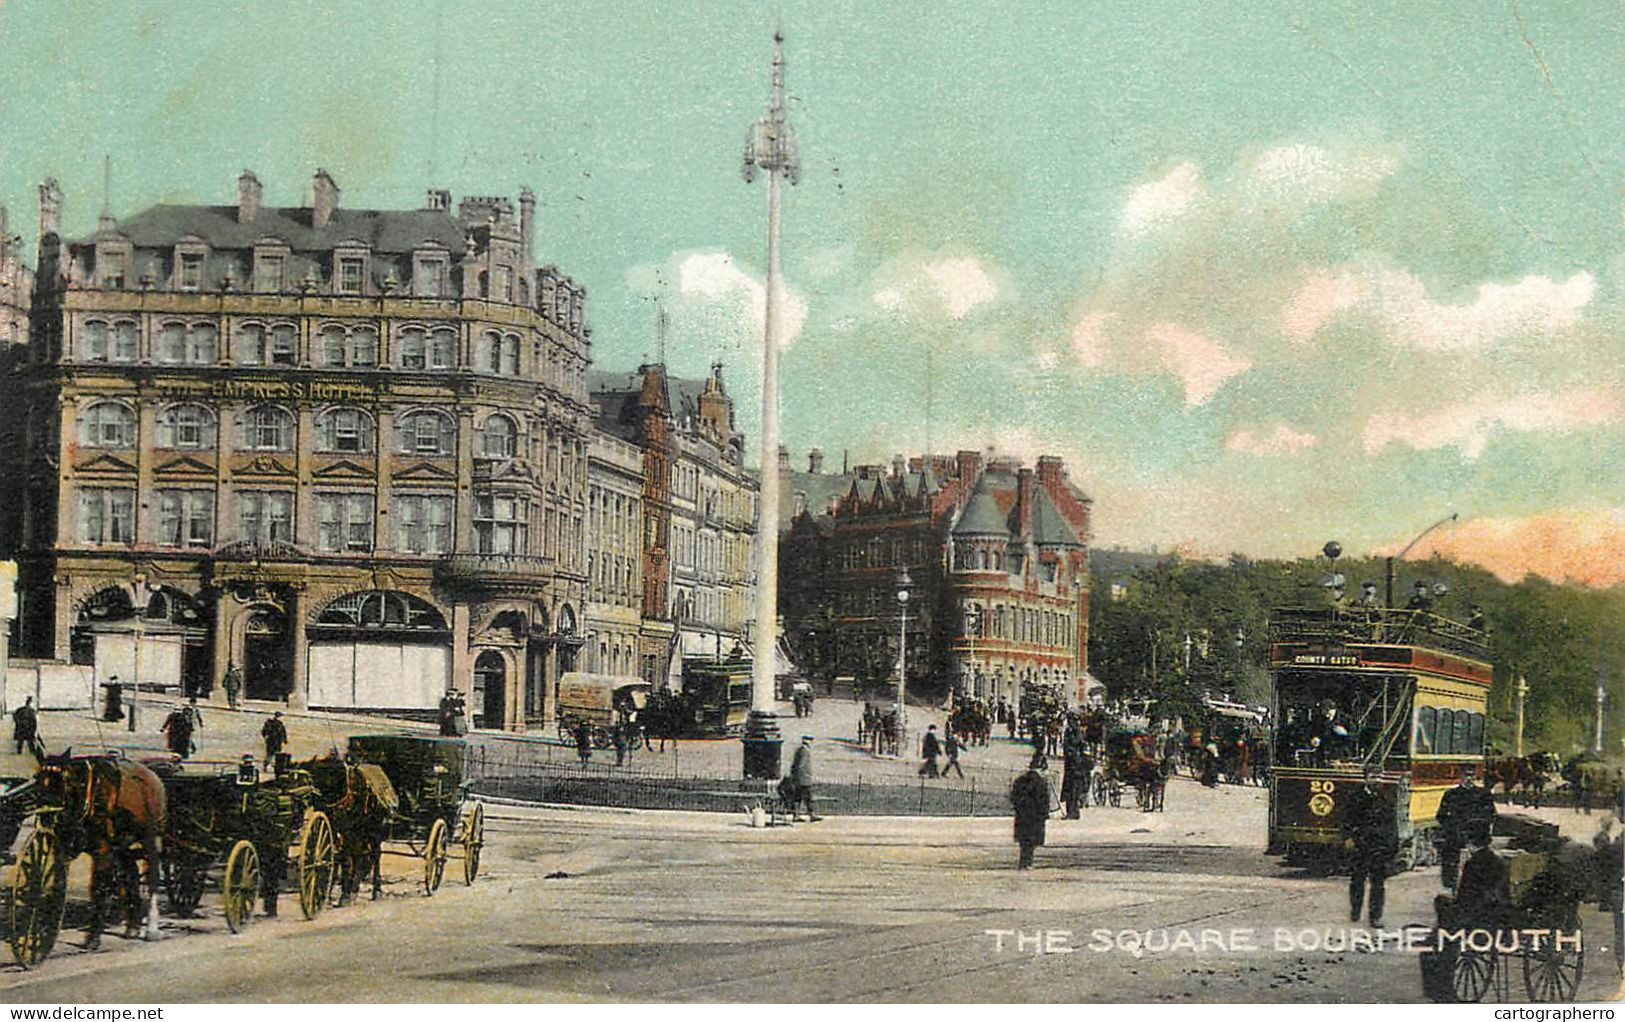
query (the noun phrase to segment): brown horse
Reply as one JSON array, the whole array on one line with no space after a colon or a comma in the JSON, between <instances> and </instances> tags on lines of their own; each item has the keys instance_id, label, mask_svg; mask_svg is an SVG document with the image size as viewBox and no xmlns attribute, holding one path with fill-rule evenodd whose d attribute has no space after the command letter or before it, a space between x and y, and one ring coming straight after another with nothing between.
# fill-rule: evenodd
<instances>
[{"instance_id":1,"label":"brown horse","mask_svg":"<svg viewBox=\"0 0 1625 1022\"><path fill-rule=\"evenodd\" d=\"M335 754L309 760L299 765L308 772L320 795L322 808L328 813L333 825L340 862L340 905L349 904L354 901L364 880L370 880L371 898L376 901L381 895L381 851L398 798L388 778L378 766L345 760Z\"/></svg>"},{"instance_id":2,"label":"brown horse","mask_svg":"<svg viewBox=\"0 0 1625 1022\"><path fill-rule=\"evenodd\" d=\"M55 756L37 756L41 767L37 775L42 805L56 809L54 826L64 867L81 854L90 854L93 864L91 891L92 911L84 947L91 950L99 945L109 899L122 889L126 934L133 936L140 931L141 913L139 861L144 859L149 897L146 910L146 937L156 938L158 925L157 890L160 875L161 837L165 827L166 799L161 780L148 767L109 755L74 757L67 751Z\"/></svg>"}]
</instances>

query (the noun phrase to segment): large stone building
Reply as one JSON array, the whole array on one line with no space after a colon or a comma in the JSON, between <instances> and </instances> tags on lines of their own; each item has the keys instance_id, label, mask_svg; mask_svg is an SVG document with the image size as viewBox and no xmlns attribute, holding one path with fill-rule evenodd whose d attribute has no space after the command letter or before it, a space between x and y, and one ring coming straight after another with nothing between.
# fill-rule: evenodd
<instances>
[{"instance_id":1,"label":"large stone building","mask_svg":"<svg viewBox=\"0 0 1625 1022\"><path fill-rule=\"evenodd\" d=\"M1070 481L1060 458L1040 457L1034 470L1009 459L962 450L956 456L896 457L889 471L878 464L825 473L820 452L812 451L806 473L793 472L781 453L787 531L781 543L780 604L791 646L804 669L816 676L848 675L873 684L895 680L900 632L906 629L909 690L1017 700L1026 685L1060 686L1071 699L1083 699L1087 664L1089 499ZM909 595L905 619L896 594L906 570Z\"/></svg>"},{"instance_id":2,"label":"large stone building","mask_svg":"<svg viewBox=\"0 0 1625 1022\"><path fill-rule=\"evenodd\" d=\"M587 555L586 559L587 589L585 669L608 674L636 677L642 673L641 634L642 618L643 452L635 445L611 433L594 428L588 442Z\"/></svg>"},{"instance_id":3,"label":"large stone building","mask_svg":"<svg viewBox=\"0 0 1625 1022\"><path fill-rule=\"evenodd\" d=\"M283 698L300 705L412 714L430 712L451 685L467 690L477 724L518 728L549 716L557 676L577 662L586 594L587 459L592 416L583 377L590 360L581 286L531 262L538 231L534 198L465 198L453 208L449 193L432 189L421 210L347 209L331 176L316 172L307 206L264 205L260 181L244 172L233 205L157 205L120 221L104 213L94 234L72 241L59 236L60 192L42 187L39 274L27 364L18 378L27 420L24 519L20 527L25 648L39 655L76 658L125 681L176 681L217 696L228 663L242 668L249 698Z\"/></svg>"},{"instance_id":4,"label":"large stone building","mask_svg":"<svg viewBox=\"0 0 1625 1022\"><path fill-rule=\"evenodd\" d=\"M7 209L0 205L0 396L6 393L6 383L26 360L34 279L33 270L23 261L21 238L11 234ZM25 417L17 414L0 414L0 478L19 480L25 475L23 462ZM0 500L0 558L13 557L22 522L22 501L14 499Z\"/></svg>"},{"instance_id":5,"label":"large stone building","mask_svg":"<svg viewBox=\"0 0 1625 1022\"><path fill-rule=\"evenodd\" d=\"M725 654L736 644L746 647L755 581L753 559L758 481L743 465L743 436L735 427L732 400L727 393L719 363L705 380L672 379L657 362L624 374L589 372L590 395L599 408L599 427L636 445L643 453L643 664L640 673L655 684L670 683L680 669L681 657Z\"/></svg>"}]
</instances>

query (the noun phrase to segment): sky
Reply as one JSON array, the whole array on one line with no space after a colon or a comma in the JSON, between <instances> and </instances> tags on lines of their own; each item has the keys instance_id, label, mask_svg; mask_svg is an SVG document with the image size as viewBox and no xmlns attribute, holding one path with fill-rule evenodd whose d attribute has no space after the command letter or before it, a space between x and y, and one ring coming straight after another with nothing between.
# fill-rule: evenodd
<instances>
[{"instance_id":1,"label":"sky","mask_svg":"<svg viewBox=\"0 0 1625 1022\"><path fill-rule=\"evenodd\" d=\"M110 208L123 217L156 202L234 202L236 174L255 170L272 205L306 205L314 168L330 170L350 207L417 207L430 186L465 194L538 193L537 255L584 283L596 364L621 370L657 356L655 296L671 314L666 356L673 373L698 376L720 359L746 435L758 435L766 189L739 174L745 131L765 109L774 27L785 32L790 120L799 137L802 175L783 202L787 340L782 360L783 437L798 464L817 445L829 464L889 462L892 453L991 447L1025 457L1057 453L1094 502L1096 545L1298 557L1335 538L1351 553L1392 552L1449 512L1460 516L1413 549L1480 562L1512 580L1528 571L1592 585L1625 582L1625 75L1625 29L1604 3L1002 3L415 3L135 4L9 0L1 9L0 198L30 248L36 236L35 184L53 174L66 191L65 230L88 234L103 203L103 153L111 157Z\"/></svg>"}]
</instances>

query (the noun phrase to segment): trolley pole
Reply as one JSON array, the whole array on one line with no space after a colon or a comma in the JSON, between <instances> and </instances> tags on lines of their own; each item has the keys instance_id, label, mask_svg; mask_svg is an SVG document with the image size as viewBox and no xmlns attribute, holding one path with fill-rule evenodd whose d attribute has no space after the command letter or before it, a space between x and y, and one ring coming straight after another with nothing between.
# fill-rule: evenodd
<instances>
[{"instance_id":1,"label":"trolley pole","mask_svg":"<svg viewBox=\"0 0 1625 1022\"><path fill-rule=\"evenodd\" d=\"M1527 679L1520 673L1516 689L1516 719L1515 742L1515 756L1521 758L1524 754L1525 701L1528 691Z\"/></svg>"}]
</instances>

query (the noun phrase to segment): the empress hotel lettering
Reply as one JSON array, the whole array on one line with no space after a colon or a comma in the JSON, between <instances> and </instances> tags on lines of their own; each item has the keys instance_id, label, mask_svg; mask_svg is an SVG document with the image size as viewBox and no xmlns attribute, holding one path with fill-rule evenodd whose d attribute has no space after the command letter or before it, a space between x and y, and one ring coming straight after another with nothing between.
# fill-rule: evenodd
<instances>
[{"instance_id":1,"label":"the empress hotel lettering","mask_svg":"<svg viewBox=\"0 0 1625 1022\"><path fill-rule=\"evenodd\" d=\"M343 381L222 379L187 383L170 383L159 386L160 396L167 399L196 398L206 396L218 399L253 399L321 402L371 400L378 394L371 384Z\"/></svg>"}]
</instances>

